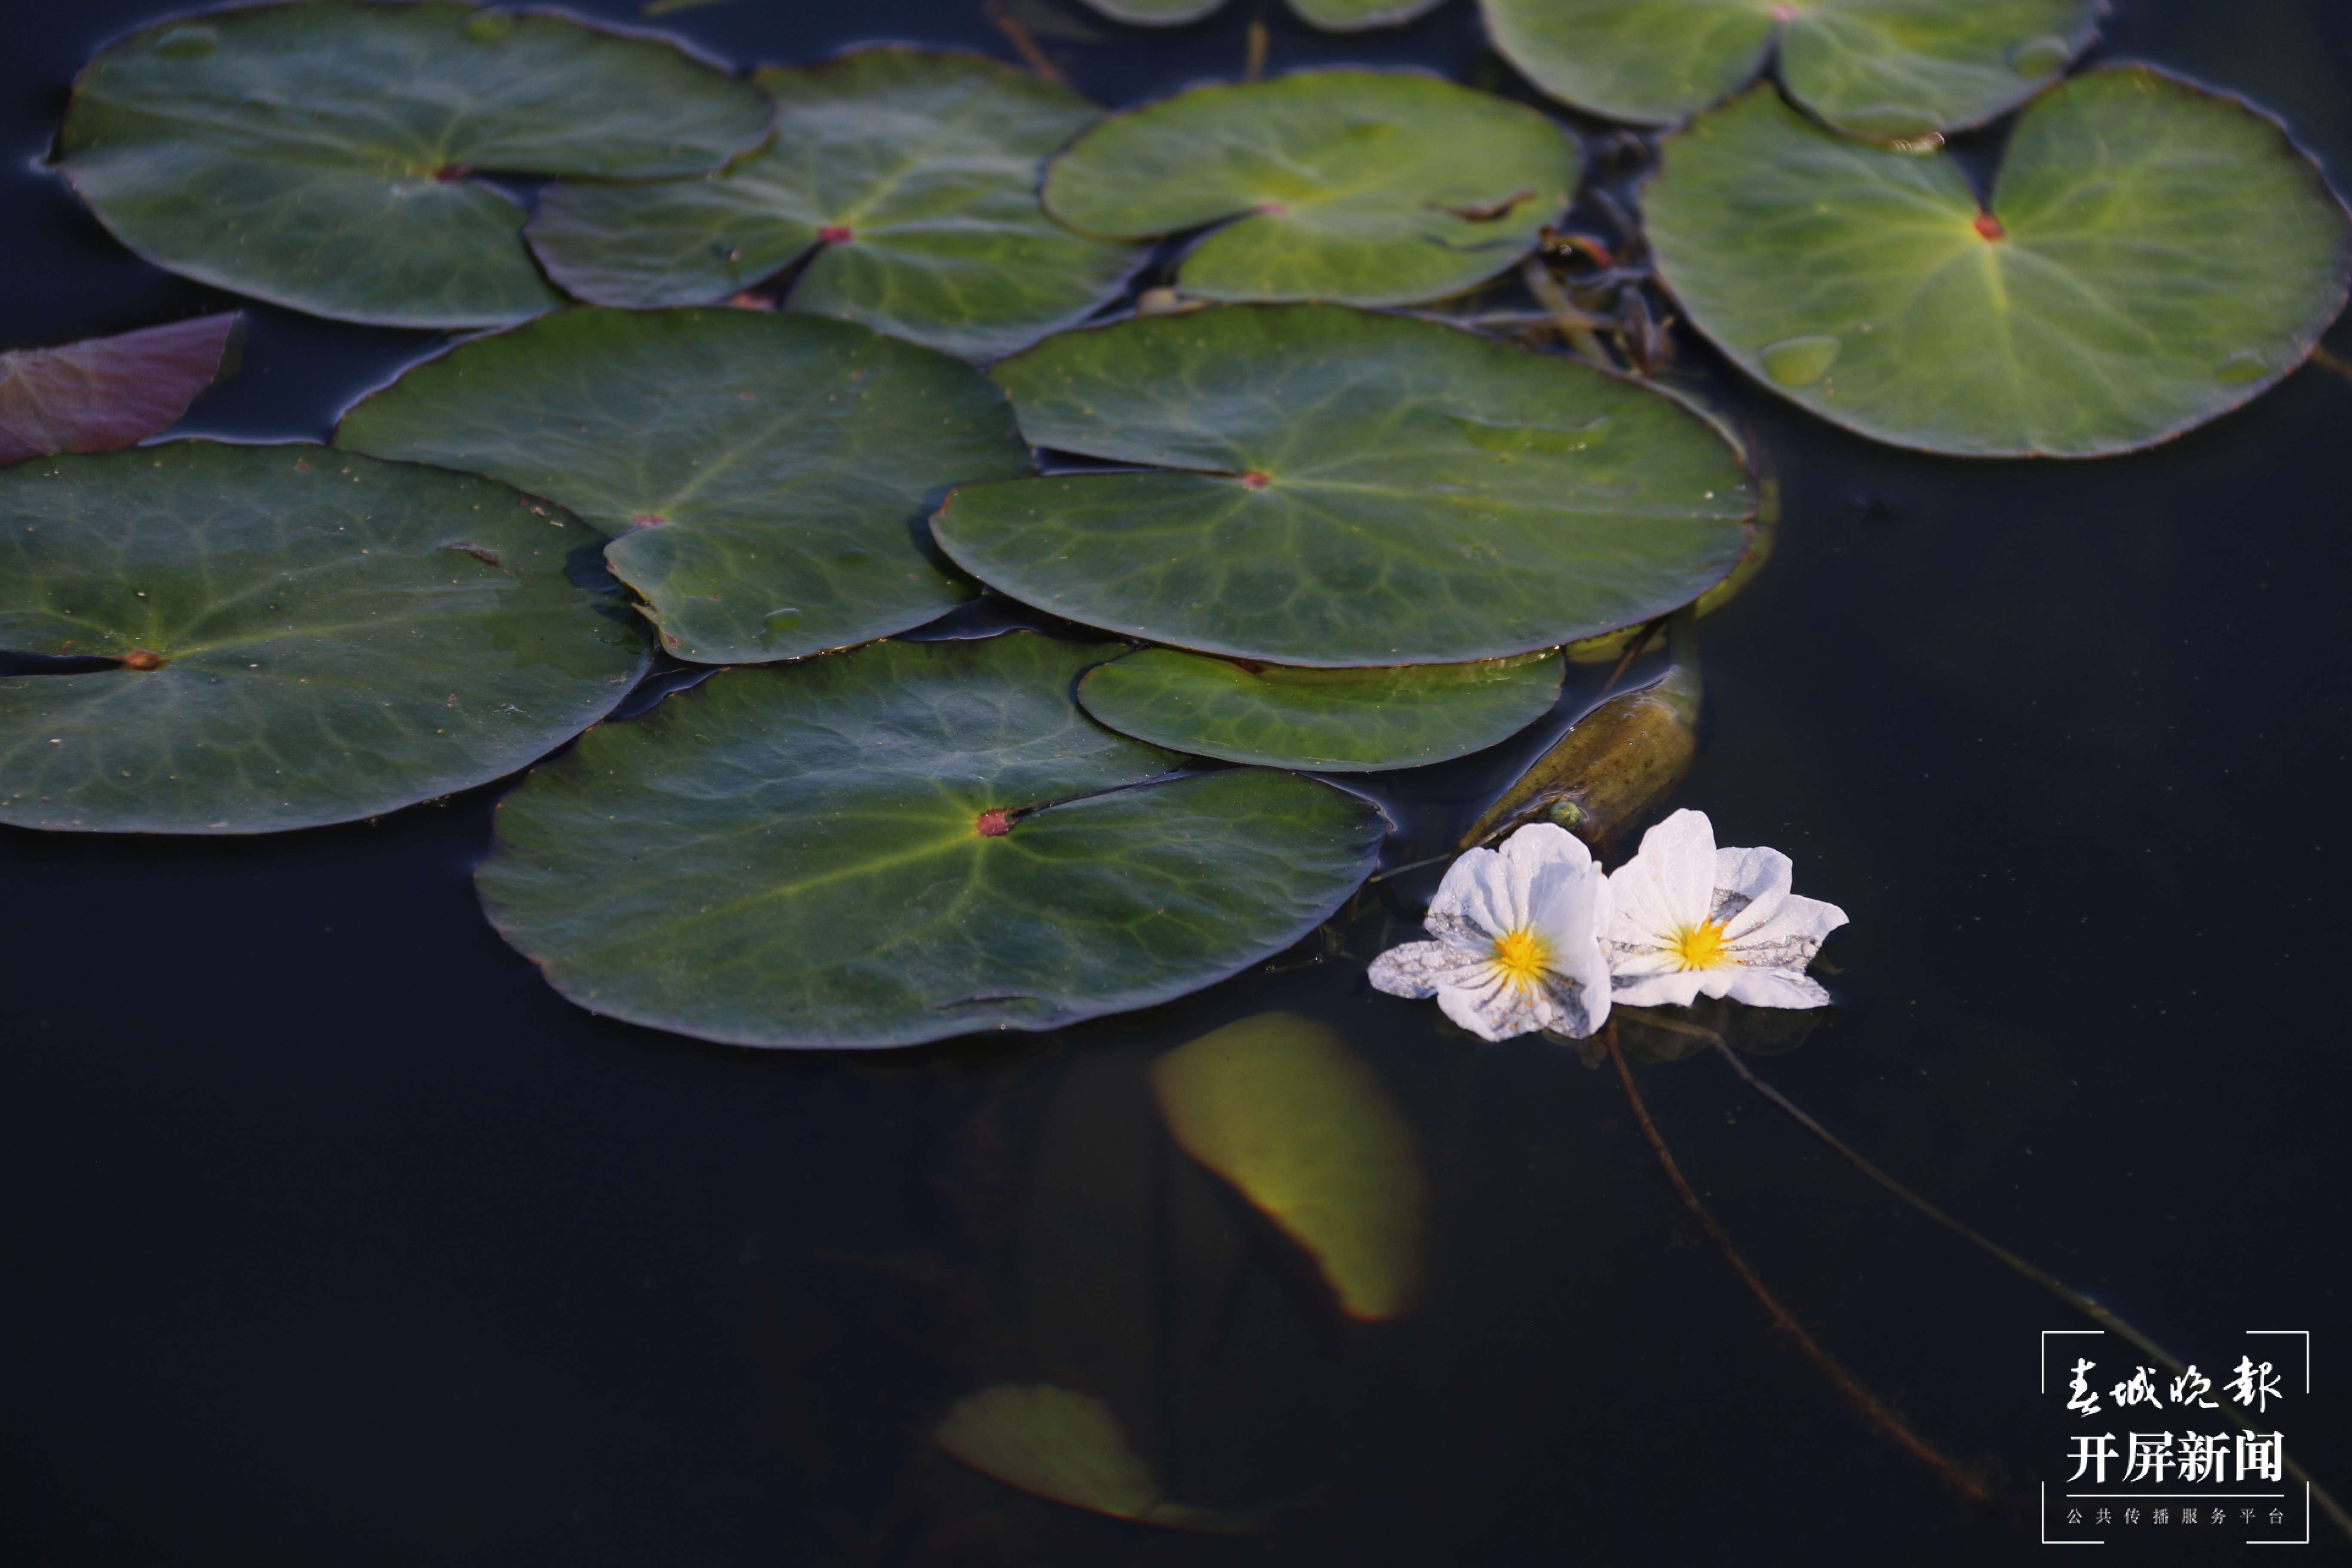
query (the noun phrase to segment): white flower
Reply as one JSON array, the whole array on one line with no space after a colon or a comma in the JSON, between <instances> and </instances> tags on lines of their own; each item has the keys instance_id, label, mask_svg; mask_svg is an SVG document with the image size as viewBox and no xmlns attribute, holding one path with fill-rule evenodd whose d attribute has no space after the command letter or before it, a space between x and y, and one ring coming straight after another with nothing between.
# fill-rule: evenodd
<instances>
[{"instance_id":1,"label":"white flower","mask_svg":"<svg viewBox=\"0 0 2352 1568\"><path fill-rule=\"evenodd\" d=\"M1648 830L1635 857L1610 875L1613 913L1605 935L1615 1003L1628 1006L1687 1005L1702 994L1761 1006L1804 1009L1827 1005L1828 994L1805 971L1827 934L1848 921L1843 911L1831 904L1792 895L1789 857L1766 847L1717 849L1709 818L1698 811L1682 810Z\"/></svg>"},{"instance_id":2,"label":"white flower","mask_svg":"<svg viewBox=\"0 0 2352 1568\"><path fill-rule=\"evenodd\" d=\"M1383 992L1415 998L1435 995L1447 1017L1490 1042L1549 1028L1575 1038L1591 1035L1606 1018L1610 1005L1610 973L1599 940L1608 926L1610 887L1583 843L1555 825L1537 824L1518 829L1498 850L1471 849L1449 867L1423 922L1439 940L1403 944L1382 954L1370 965L1370 982Z\"/></svg>"}]
</instances>

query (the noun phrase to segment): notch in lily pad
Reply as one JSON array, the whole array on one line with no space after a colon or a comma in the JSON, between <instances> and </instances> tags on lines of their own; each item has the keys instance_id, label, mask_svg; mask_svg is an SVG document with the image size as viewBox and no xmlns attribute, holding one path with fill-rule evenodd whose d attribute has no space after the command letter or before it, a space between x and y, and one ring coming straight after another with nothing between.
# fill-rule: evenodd
<instances>
[{"instance_id":1,"label":"notch in lily pad","mask_svg":"<svg viewBox=\"0 0 2352 1568\"><path fill-rule=\"evenodd\" d=\"M1954 159L1881 150L1822 130L1761 87L1667 138L1643 202L1658 272L1696 328L1766 386L1839 425L1891 444L1957 455L2097 457L2135 449L2180 434L2245 403L2298 366L2343 308L2352 267L2352 221L2317 168L2275 121L2245 103L2141 66L2087 72L2038 98L2021 113L1984 200Z\"/></svg>"},{"instance_id":2,"label":"notch in lily pad","mask_svg":"<svg viewBox=\"0 0 2352 1568\"><path fill-rule=\"evenodd\" d=\"M1552 96L1590 112L1642 124L1673 124L1749 86L1777 58L1780 79L1792 100L1817 119L1849 135L1885 142L1909 141L1979 125L2016 107L2052 82L2095 39L2105 0L1480 0L1488 33L1501 55Z\"/></svg>"},{"instance_id":3,"label":"notch in lily pad","mask_svg":"<svg viewBox=\"0 0 2352 1568\"><path fill-rule=\"evenodd\" d=\"M520 242L525 211L479 174L639 179L707 173L755 145L768 133L769 105L759 90L663 39L606 32L550 12L489 10L438 0L393 5L362 0L304 0L233 8L154 25L106 46L79 77L58 143L57 167L112 234L146 260L206 283L321 316L376 324L433 328L499 326L560 303Z\"/></svg>"},{"instance_id":4,"label":"notch in lily pad","mask_svg":"<svg viewBox=\"0 0 2352 1568\"><path fill-rule=\"evenodd\" d=\"M1202 86L1115 116L1081 137L1047 166L1045 206L1075 230L1136 241L1213 226L1185 253L1176 281L1184 294L1216 300L1333 300L1365 305L1402 305L1456 294L1506 271L1535 247L1545 227L1564 213L1580 178L1581 151L1565 129L1536 110L1420 73L1318 69L1257 83Z\"/></svg>"}]
</instances>

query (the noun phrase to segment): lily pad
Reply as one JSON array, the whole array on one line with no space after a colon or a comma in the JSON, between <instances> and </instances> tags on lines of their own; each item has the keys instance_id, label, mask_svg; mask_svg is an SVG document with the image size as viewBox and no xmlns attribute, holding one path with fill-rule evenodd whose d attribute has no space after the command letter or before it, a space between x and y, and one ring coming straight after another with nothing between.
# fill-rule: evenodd
<instances>
[{"instance_id":1,"label":"lily pad","mask_svg":"<svg viewBox=\"0 0 2352 1568\"><path fill-rule=\"evenodd\" d=\"M845 318L970 358L990 359L1083 319L1118 292L1142 257L1136 247L1078 236L1046 216L1036 195L1042 161L1100 117L1098 109L1067 89L979 56L885 47L857 50L815 67L762 69L753 79L780 103L777 137L763 150L706 179L644 184L561 184L543 193L527 236L555 283L593 303L634 307L707 303L745 289L805 257L789 293L791 309Z\"/></svg>"},{"instance_id":2,"label":"lily pad","mask_svg":"<svg viewBox=\"0 0 2352 1568\"><path fill-rule=\"evenodd\" d=\"M1338 773L1414 766L1457 757L1498 742L1541 717L1558 699L1565 672L1559 656L1548 652L1471 664L1362 668L1312 668L1235 662L1165 648L1145 648L1094 668L1079 682L1078 700L1090 714L1114 730L1171 749L1232 761Z\"/></svg>"},{"instance_id":3,"label":"lily pad","mask_svg":"<svg viewBox=\"0 0 2352 1568\"><path fill-rule=\"evenodd\" d=\"M0 353L0 465L49 453L101 451L131 445L171 426L225 369L241 317L228 312L49 348Z\"/></svg>"},{"instance_id":4,"label":"lily pad","mask_svg":"<svg viewBox=\"0 0 2352 1568\"><path fill-rule=\"evenodd\" d=\"M725 1043L764 1046L875 1047L915 1044L990 1027L1043 1029L1173 999L1274 954L1313 930L1369 873L1383 828L1373 808L1322 784L1262 769L1171 776L1181 759L1098 729L1071 704L1070 684L1111 650L1019 632L979 642L884 643L793 666L730 669L628 723L603 726L501 803L498 847L478 877L492 922L569 997L593 1011Z\"/></svg>"},{"instance_id":5,"label":"lily pad","mask_svg":"<svg viewBox=\"0 0 2352 1568\"><path fill-rule=\"evenodd\" d=\"M1695 326L1769 388L1840 425L1895 445L1969 456L2101 456L2160 442L2250 400L2297 366L2344 304L2352 243L2344 209L2278 124L2244 105L2142 67L2088 72L2039 99L2020 115L1987 207L1955 161L1880 150L1821 131L1761 88L1669 138L1643 203L1659 271Z\"/></svg>"},{"instance_id":6,"label":"lily pad","mask_svg":"<svg viewBox=\"0 0 2352 1568\"><path fill-rule=\"evenodd\" d=\"M1743 466L1708 423L1671 399L1569 359L1493 342L1438 322L1313 305L1210 309L1066 332L995 367L1033 445L1171 471L1073 474L961 487L933 520L934 537L959 564L1015 598L1076 621L1192 650L1280 664L1322 668L1466 662L1530 652L1654 616L1696 598L1727 574L1745 549L1752 499Z\"/></svg>"},{"instance_id":7,"label":"lily pad","mask_svg":"<svg viewBox=\"0 0 2352 1568\"><path fill-rule=\"evenodd\" d=\"M1154 1092L1171 1135L1185 1152L1230 1183L1314 1258L1347 1316L1368 1321L1393 1319L1412 1310L1423 1286L1427 1188L1412 1129L1374 1073L1328 1027L1297 1015L1276 1012L1252 1016L1214 1031L1158 1058L1150 1069Z\"/></svg>"},{"instance_id":8,"label":"lily pad","mask_svg":"<svg viewBox=\"0 0 2352 1568\"><path fill-rule=\"evenodd\" d=\"M1533 109L1419 73L1324 69L1259 83L1201 87L1107 120L1047 165L1045 205L1074 229L1111 237L1138 240L1217 224L1183 258L1177 283L1187 295L1223 300L1331 300L1367 305L1408 304L1461 292L1513 267L1564 212L1580 176L1580 152L1565 129Z\"/></svg>"},{"instance_id":9,"label":"lily pad","mask_svg":"<svg viewBox=\"0 0 2352 1568\"><path fill-rule=\"evenodd\" d=\"M1780 75L1790 96L1822 121L1856 136L1885 140L1909 139L1978 125L2010 110L2053 80L2095 38L2105 0L1480 0L1490 37L1504 57L1549 94L1590 112L1643 124L1671 123L1714 104L1757 79L1778 50Z\"/></svg>"},{"instance_id":10,"label":"lily pad","mask_svg":"<svg viewBox=\"0 0 2352 1568\"><path fill-rule=\"evenodd\" d=\"M525 211L476 173L640 178L700 174L760 142L770 108L757 89L658 39L605 33L550 13L489 10L459 4L306 0L215 11L164 21L107 46L79 78L60 138L58 168L116 237L150 261L208 283L324 317L407 327L468 327L518 321L559 303L520 240Z\"/></svg>"},{"instance_id":11,"label":"lily pad","mask_svg":"<svg viewBox=\"0 0 2352 1568\"><path fill-rule=\"evenodd\" d=\"M995 1384L958 1401L936 1430L933 1438L950 1456L996 1480L1068 1506L1165 1528L1235 1532L1257 1528L1257 1521L1246 1515L1171 1501L1150 1467L1134 1451L1110 1406L1098 1399L1051 1384Z\"/></svg>"},{"instance_id":12,"label":"lily pad","mask_svg":"<svg viewBox=\"0 0 2352 1568\"><path fill-rule=\"evenodd\" d=\"M1403 24L1434 9L1443 0L1288 0L1292 11L1309 25L1325 31L1349 32ZM1222 9L1226 0L1085 0L1090 7L1112 19L1135 26L1171 26L1199 21Z\"/></svg>"},{"instance_id":13,"label":"lily pad","mask_svg":"<svg viewBox=\"0 0 2352 1568\"><path fill-rule=\"evenodd\" d=\"M0 472L0 650L111 661L95 669L0 678L0 821L38 828L176 833L257 833L357 819L481 784L526 764L605 715L642 673L648 650L593 565L598 535L570 515L488 479L302 446L239 447L192 440L100 456L36 458Z\"/></svg>"},{"instance_id":14,"label":"lily pad","mask_svg":"<svg viewBox=\"0 0 2352 1568\"><path fill-rule=\"evenodd\" d=\"M1003 396L971 367L942 354L827 318L716 309L646 312L573 309L460 346L352 407L335 433L341 447L489 474L566 506L617 536L605 552L614 574L644 595L666 650L694 662L785 659L872 639L922 624L971 597L973 590L919 547L921 519L953 481L1027 472L1030 464Z\"/></svg>"}]
</instances>

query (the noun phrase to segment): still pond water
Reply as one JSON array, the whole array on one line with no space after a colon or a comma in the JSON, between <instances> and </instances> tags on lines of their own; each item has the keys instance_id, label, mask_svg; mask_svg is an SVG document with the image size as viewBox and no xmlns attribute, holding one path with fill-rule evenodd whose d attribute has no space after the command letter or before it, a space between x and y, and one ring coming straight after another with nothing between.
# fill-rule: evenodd
<instances>
[{"instance_id":1,"label":"still pond water","mask_svg":"<svg viewBox=\"0 0 2352 1568\"><path fill-rule=\"evenodd\" d=\"M1871 1430L1781 1341L1675 1202L1612 1074L1534 1040L1485 1048L1314 947L1178 1005L1045 1037L995 1037L877 1058L721 1050L593 1018L562 1001L479 918L471 887L495 788L359 826L221 843L0 832L0 1156L12 1205L0 1550L18 1563L909 1564L2008 1562L2036 1553L2035 1490L2063 1480L2066 1429L2035 1385L2039 1331L2087 1325L1862 1182L1705 1057L1636 1069L1664 1136L1733 1237L1817 1335L1945 1452L1986 1470L2022 1512L1973 1510ZM2346 463L2352 382L2309 366L2251 408L2147 455L2077 465L1938 461L1853 439L1712 370L1783 489L1786 522L1770 568L1706 629L1708 732L1683 802L1709 811L1723 842L1786 848L1803 890L1852 913L1826 952L1838 1013L1761 1071L1864 1152L2210 1369L2253 1327L2315 1330L2318 1376L2281 1421L2320 1482L2352 1492L2347 1274L2347 833ZM1434 1193L1431 1290L1414 1318L1377 1328L1338 1322L1280 1238L1192 1172L1157 1125L1143 1070L1153 1055L1220 1024L1277 1006L1326 1020L1376 1068L1420 1134ZM78 65L150 7L110 2L20 11L0 65L1 343L56 342L236 303L134 261L35 167ZM946 1404L983 1384L1057 1378L1110 1398L1175 1497L1276 1514L1250 1536L1162 1532L1058 1508L961 1468L920 1436ZM2271 107L2352 190L2352 13L2337 0L2119 0L2096 59L2154 59ZM244 369L198 402L183 430L240 438L324 437L338 409L442 342L251 307ZM665 21L732 63L803 61L876 37L1010 50L976 3L728 0ZM1077 86L1116 105L1240 69L1251 6L1165 35L1014 0ZM1269 5L1273 66L1408 62L1502 86L1465 0L1360 40L1314 36ZM1439 849L1546 732L1496 755L1383 782L1402 860ZM2178 1531L2126 1550L2200 1561L2242 1550Z\"/></svg>"}]
</instances>

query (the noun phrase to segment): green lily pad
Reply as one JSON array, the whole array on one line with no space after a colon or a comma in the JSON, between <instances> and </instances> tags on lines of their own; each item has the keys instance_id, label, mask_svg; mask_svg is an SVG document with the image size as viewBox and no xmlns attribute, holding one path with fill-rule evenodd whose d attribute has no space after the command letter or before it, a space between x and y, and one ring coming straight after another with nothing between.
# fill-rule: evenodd
<instances>
[{"instance_id":1,"label":"green lily pad","mask_svg":"<svg viewBox=\"0 0 2352 1568\"><path fill-rule=\"evenodd\" d=\"M0 465L47 453L100 451L132 445L176 423L191 404L230 363L242 317L227 312L48 348L0 353Z\"/></svg>"},{"instance_id":2,"label":"green lily pad","mask_svg":"<svg viewBox=\"0 0 2352 1568\"><path fill-rule=\"evenodd\" d=\"M1027 472L1030 464L1003 396L971 368L945 355L827 318L720 309L640 312L582 308L458 346L347 412L334 437L342 447L489 474L564 505L617 535L605 552L613 573L644 595L666 649L688 661L740 663L793 658L886 636L931 620L973 593L918 545L921 519L953 481Z\"/></svg>"},{"instance_id":3,"label":"green lily pad","mask_svg":"<svg viewBox=\"0 0 2352 1568\"><path fill-rule=\"evenodd\" d=\"M1101 1400L1051 1384L996 1384L966 1396L952 1407L934 1433L934 1440L952 1458L997 1480L1067 1506L1166 1528L1225 1532L1255 1530L1259 1523L1250 1515L1172 1502L1147 1462L1134 1451L1111 1408Z\"/></svg>"},{"instance_id":4,"label":"green lily pad","mask_svg":"<svg viewBox=\"0 0 2352 1568\"><path fill-rule=\"evenodd\" d=\"M1044 202L1054 216L1084 233L1136 240L1216 224L1182 260L1177 283L1188 295L1223 300L1333 300L1367 305L1408 304L1461 292L1507 269L1535 247L1544 227L1565 211L1580 175L1580 152L1565 129L1533 109L1424 75L1325 69L1252 84L1203 86L1107 120L1048 164Z\"/></svg>"},{"instance_id":5,"label":"green lily pad","mask_svg":"<svg viewBox=\"0 0 2352 1568\"><path fill-rule=\"evenodd\" d=\"M1240 663L1164 648L1145 648L1094 668L1079 682L1078 700L1090 714L1114 730L1171 749L1236 762L1335 772L1370 771L1421 765L1466 754L1502 741L1540 717L1558 699L1565 672L1559 654L1548 652L1470 664L1361 668L1313 668Z\"/></svg>"},{"instance_id":6,"label":"green lily pad","mask_svg":"<svg viewBox=\"0 0 2352 1568\"><path fill-rule=\"evenodd\" d=\"M1118 292L1142 257L1134 247L1078 236L1047 217L1036 196L1041 162L1100 117L1097 108L1067 89L979 56L876 47L809 68L762 69L754 79L780 103L777 137L765 149L706 179L644 184L561 184L543 193L527 236L554 282L593 303L635 307L708 303L746 289L807 255L789 293L791 309L840 317L972 359L991 359L1083 319Z\"/></svg>"},{"instance_id":7,"label":"green lily pad","mask_svg":"<svg viewBox=\"0 0 2352 1568\"><path fill-rule=\"evenodd\" d=\"M1292 11L1309 25L1325 31L1348 32L1400 25L1433 10L1444 0L1288 0ZM1226 0L1085 0L1091 8L1115 20L1137 26L1171 26L1199 21L1222 9Z\"/></svg>"},{"instance_id":8,"label":"green lily pad","mask_svg":"<svg viewBox=\"0 0 2352 1568\"><path fill-rule=\"evenodd\" d=\"M1717 102L1757 79L1778 49L1780 75L1790 96L1818 118L1851 134L1882 140L1909 139L1978 125L2012 109L2053 80L2095 36L2105 0L1480 0L1490 37L1504 57L1549 94L1593 113L1650 125L1676 121Z\"/></svg>"},{"instance_id":9,"label":"green lily pad","mask_svg":"<svg viewBox=\"0 0 2352 1568\"><path fill-rule=\"evenodd\" d=\"M1015 598L1070 619L1169 646L1265 662L1321 668L1466 662L1530 652L1654 616L1694 599L1727 575L1746 547L1752 500L1744 468L1716 430L1676 401L1563 357L1496 342L1433 321L1314 305L1209 309L1066 332L995 367L1033 445L1176 471L1076 474L961 487L933 520L934 536L956 563Z\"/></svg>"},{"instance_id":10,"label":"green lily pad","mask_svg":"<svg viewBox=\"0 0 2352 1568\"><path fill-rule=\"evenodd\" d=\"M1314 1258L1346 1315L1364 1321L1390 1320L1411 1311L1423 1288L1427 1186L1412 1131L1379 1079L1329 1027L1296 1015L1276 1011L1227 1025L1156 1059L1150 1071L1155 1096L1172 1137L1186 1152L1230 1183Z\"/></svg>"},{"instance_id":11,"label":"green lily pad","mask_svg":"<svg viewBox=\"0 0 2352 1568\"><path fill-rule=\"evenodd\" d=\"M499 846L478 876L489 918L570 998L593 1011L712 1040L743 1045L866 1047L909 1045L992 1027L1039 1029L1160 1003L1209 984L1278 952L1313 930L1369 873L1383 828L1373 808L1318 782L1255 768L1171 777L1181 758L1098 729L1070 702L1074 679L1111 650L1016 633L978 642L885 643L795 665L729 670L628 723L603 726L501 803Z\"/></svg>"},{"instance_id":12,"label":"green lily pad","mask_svg":"<svg viewBox=\"0 0 2352 1568\"><path fill-rule=\"evenodd\" d=\"M41 828L175 833L258 833L357 819L481 784L526 764L604 716L641 674L648 650L593 563L600 536L566 513L488 479L303 446L238 447L191 440L100 456L35 458L0 472L0 650L63 658L60 672L0 677L0 822Z\"/></svg>"},{"instance_id":13,"label":"green lily pad","mask_svg":"<svg viewBox=\"0 0 2352 1568\"><path fill-rule=\"evenodd\" d=\"M208 283L326 317L405 327L464 327L516 322L559 303L520 240L525 211L503 193L471 177L476 173L641 178L703 173L756 144L766 133L770 105L756 89L657 39L605 33L549 13L488 10L460 4L304 0L222 10L159 23L106 47L79 78L59 142L58 168L113 235L149 261Z\"/></svg>"},{"instance_id":14,"label":"green lily pad","mask_svg":"<svg viewBox=\"0 0 2352 1568\"><path fill-rule=\"evenodd\" d=\"M1896 445L1970 456L2101 456L2159 442L2245 403L2297 366L2344 304L2352 243L2344 209L2276 123L2242 104L2141 67L2086 73L2036 100L2018 119L1987 211L1956 162L1875 149L1820 130L1761 88L1669 138L1643 203L1657 267L1695 327L1773 390L1846 428Z\"/></svg>"}]
</instances>

